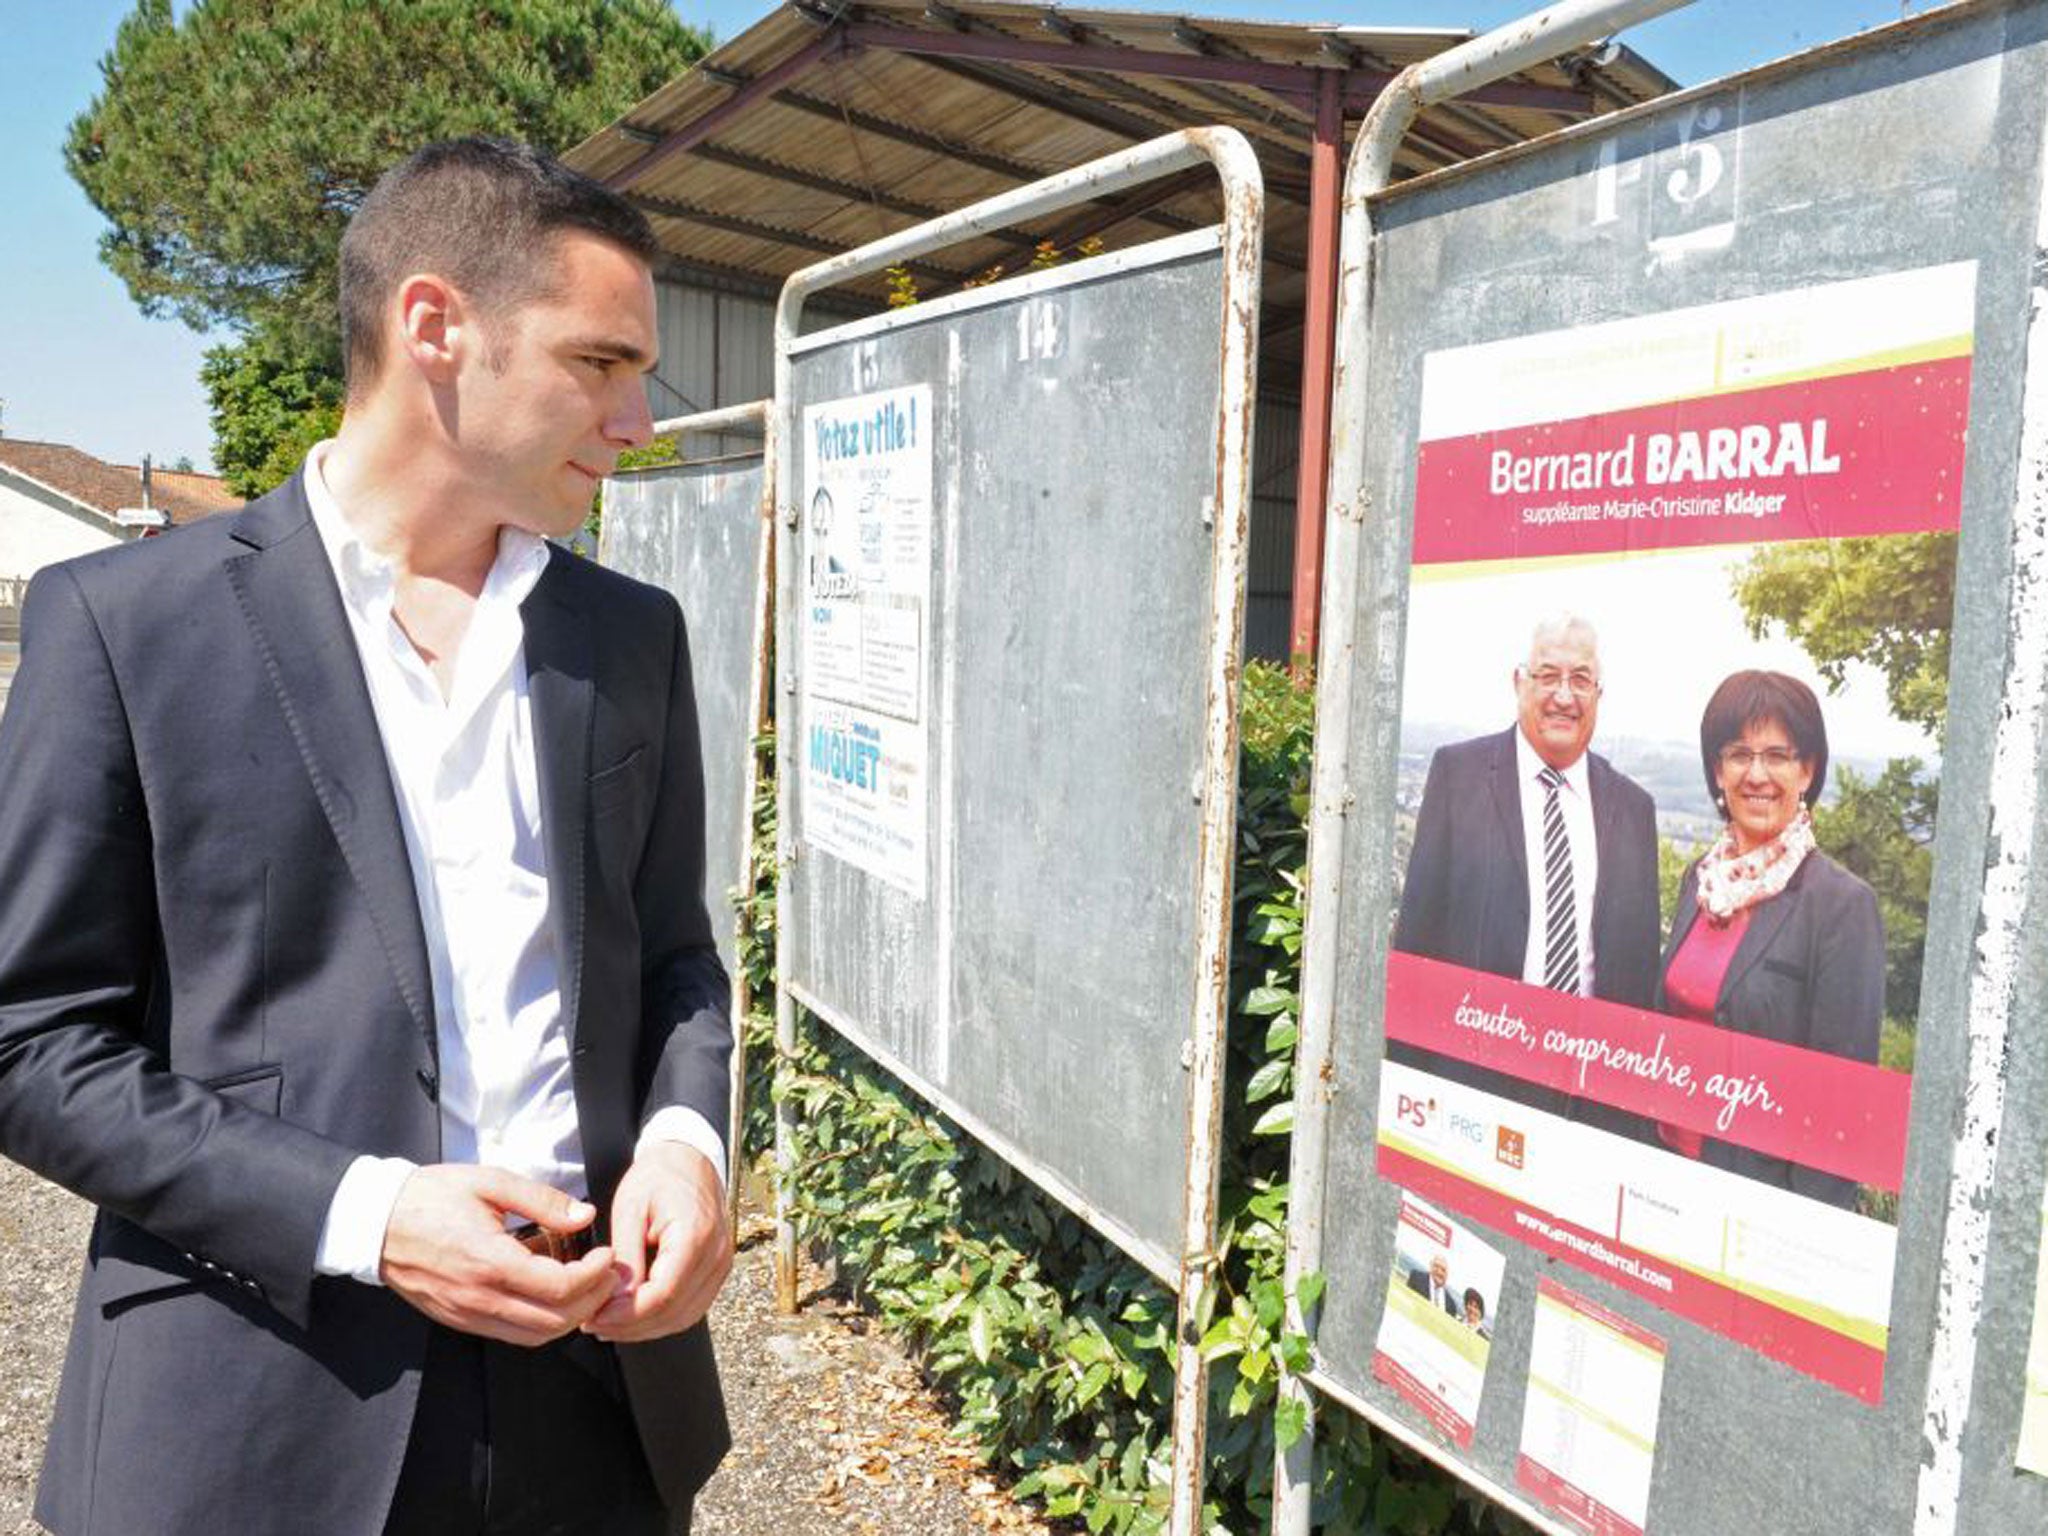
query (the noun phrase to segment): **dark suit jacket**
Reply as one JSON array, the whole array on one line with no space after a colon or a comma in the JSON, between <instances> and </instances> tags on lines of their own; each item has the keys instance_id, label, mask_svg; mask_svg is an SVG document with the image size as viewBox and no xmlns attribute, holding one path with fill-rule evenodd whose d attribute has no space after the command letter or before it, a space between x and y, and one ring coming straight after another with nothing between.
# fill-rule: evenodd
<instances>
[{"instance_id":1,"label":"dark suit jacket","mask_svg":"<svg viewBox=\"0 0 2048 1536\"><path fill-rule=\"evenodd\" d=\"M1870 885L1817 851L1807 856L1784 891L1756 906L1722 983L1716 1006L1716 1022L1727 1029L1866 1062L1877 1061L1885 988L1885 948L1878 903ZM1709 1138L1701 1156L1709 1163L1846 1208L1854 1203L1854 1182ZM1664 1007L1662 974L1698 916L1696 864L1684 877L1660 975L1658 1006Z\"/></svg>"},{"instance_id":2,"label":"dark suit jacket","mask_svg":"<svg viewBox=\"0 0 2048 1536\"><path fill-rule=\"evenodd\" d=\"M1409 1270L1407 1283L1409 1289L1427 1299L1430 1294L1430 1284L1429 1275L1426 1270ZM1447 1286L1440 1301L1443 1311L1454 1317L1462 1317L1461 1308L1453 1302L1449 1288Z\"/></svg>"},{"instance_id":3,"label":"dark suit jacket","mask_svg":"<svg viewBox=\"0 0 2048 1536\"><path fill-rule=\"evenodd\" d=\"M1521 977L1532 918L1514 728L1446 746L1434 754L1424 790L1393 938L1393 948L1498 975ZM1655 809L1650 795L1596 754L1588 753L1588 783L1597 847L1597 876L1593 900L1594 995L1644 1008L1656 994L1659 918ZM1572 1113L1634 1134L1631 1118L1573 1101L1568 1096L1409 1047L1394 1046L1389 1054L1452 1078L1557 1113Z\"/></svg>"},{"instance_id":4,"label":"dark suit jacket","mask_svg":"<svg viewBox=\"0 0 2048 1536\"><path fill-rule=\"evenodd\" d=\"M315 1246L339 1176L360 1152L438 1160L440 1133L428 959L387 765L344 611L298 479L236 515L45 570L30 584L20 666L0 743L0 1151L99 1205L36 1513L62 1536L233 1531L239 1536L372 1536L380 1530L410 1425L428 1324L390 1291L313 1274ZM704 791L682 615L667 595L558 552L521 610L575 1091L592 1195L603 1210L652 1108L682 1103L722 1126L728 1095L727 989L702 896ZM685 1502L724 1452L726 1420L704 1328L618 1354L655 1477L672 1503Z\"/></svg>"}]
</instances>

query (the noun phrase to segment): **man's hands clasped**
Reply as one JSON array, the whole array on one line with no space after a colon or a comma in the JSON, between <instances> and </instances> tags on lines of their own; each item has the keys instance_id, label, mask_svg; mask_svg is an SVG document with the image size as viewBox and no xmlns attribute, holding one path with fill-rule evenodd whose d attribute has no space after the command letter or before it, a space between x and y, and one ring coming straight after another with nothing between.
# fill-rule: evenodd
<instances>
[{"instance_id":1,"label":"man's hands clasped","mask_svg":"<svg viewBox=\"0 0 2048 1536\"><path fill-rule=\"evenodd\" d=\"M729 1271L732 1254L720 1180L705 1156L680 1142L648 1144L622 1179L612 1204L612 1246L599 1246L569 1264L535 1254L507 1231L507 1214L565 1235L584 1229L595 1217L595 1207L509 1171L484 1166L440 1164L420 1168L403 1184L386 1229L381 1272L386 1285L428 1316L456 1330L531 1348L578 1329L615 1343L643 1342L685 1330L704 1317Z\"/></svg>"},{"instance_id":2,"label":"man's hands clasped","mask_svg":"<svg viewBox=\"0 0 2048 1536\"><path fill-rule=\"evenodd\" d=\"M731 1268L732 1252L723 1187L715 1169L703 1154L678 1141L646 1144L620 1182L613 1201L611 1226L614 1262L623 1275L619 1291L585 1324L588 1332L614 1343L642 1342L690 1328L707 1313Z\"/></svg>"}]
</instances>

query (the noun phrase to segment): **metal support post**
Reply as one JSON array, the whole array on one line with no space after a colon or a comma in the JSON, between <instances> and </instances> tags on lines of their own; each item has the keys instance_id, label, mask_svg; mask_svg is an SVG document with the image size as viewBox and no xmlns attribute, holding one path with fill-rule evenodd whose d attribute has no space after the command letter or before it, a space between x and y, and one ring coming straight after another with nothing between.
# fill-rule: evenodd
<instances>
[{"instance_id":1,"label":"metal support post","mask_svg":"<svg viewBox=\"0 0 2048 1536\"><path fill-rule=\"evenodd\" d=\"M1324 544L1323 515L1327 500L1340 214L1340 179L1344 116L1342 78L1336 71L1327 71L1318 79L1310 169L1309 222L1289 661L1298 680L1315 654Z\"/></svg>"}]
</instances>

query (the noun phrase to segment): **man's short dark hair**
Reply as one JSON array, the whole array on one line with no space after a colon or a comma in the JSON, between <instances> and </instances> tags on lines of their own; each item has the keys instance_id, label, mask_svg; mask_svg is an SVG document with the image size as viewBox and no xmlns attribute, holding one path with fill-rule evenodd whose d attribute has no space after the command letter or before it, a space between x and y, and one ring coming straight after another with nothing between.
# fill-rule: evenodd
<instances>
[{"instance_id":1,"label":"man's short dark hair","mask_svg":"<svg viewBox=\"0 0 2048 1536\"><path fill-rule=\"evenodd\" d=\"M1809 807L1817 803L1825 786L1829 754L1823 714L1814 691L1797 678L1774 671L1746 670L1733 673L1718 686L1702 714L1700 737L1703 767L1710 796L1719 798L1719 760L1722 749L1738 740L1749 726L1773 721L1782 725L1812 776L1803 798Z\"/></svg>"},{"instance_id":2,"label":"man's short dark hair","mask_svg":"<svg viewBox=\"0 0 2048 1536\"><path fill-rule=\"evenodd\" d=\"M527 145L499 138L472 136L429 144L383 174L355 214L340 247L340 310L348 384L352 395L375 378L383 360L382 316L398 284L409 274L432 271L488 312L504 313L545 294L552 268L547 258L551 241L564 231L582 231L604 238L652 266L661 248L647 219L619 194Z\"/></svg>"}]
</instances>

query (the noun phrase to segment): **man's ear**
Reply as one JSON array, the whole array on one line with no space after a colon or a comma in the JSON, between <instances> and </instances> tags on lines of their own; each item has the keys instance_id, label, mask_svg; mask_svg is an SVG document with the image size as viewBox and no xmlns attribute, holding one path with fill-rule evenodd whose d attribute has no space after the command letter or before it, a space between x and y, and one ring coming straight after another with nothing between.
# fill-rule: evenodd
<instances>
[{"instance_id":1,"label":"man's ear","mask_svg":"<svg viewBox=\"0 0 2048 1536\"><path fill-rule=\"evenodd\" d=\"M432 384L452 383L458 368L463 348L468 341L465 308L460 294L444 279L429 272L409 276L399 284L395 300L401 354Z\"/></svg>"}]
</instances>

